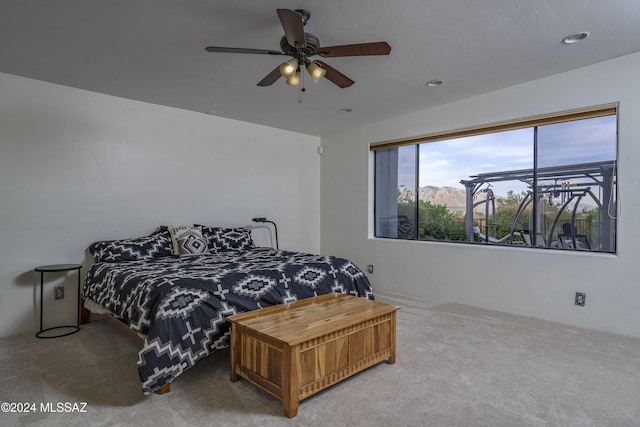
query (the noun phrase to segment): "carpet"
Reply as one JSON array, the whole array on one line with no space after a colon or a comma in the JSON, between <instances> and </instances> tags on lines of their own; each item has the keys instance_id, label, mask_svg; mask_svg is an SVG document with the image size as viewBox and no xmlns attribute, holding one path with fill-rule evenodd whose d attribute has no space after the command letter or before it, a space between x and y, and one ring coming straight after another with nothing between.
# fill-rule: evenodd
<instances>
[{"instance_id":1,"label":"carpet","mask_svg":"<svg viewBox=\"0 0 640 427\"><path fill-rule=\"evenodd\" d=\"M378 294L376 299L402 306L397 313L397 364L383 362L301 402L297 417L290 419L284 417L281 402L241 378L236 384L229 381L229 351L221 351L203 360L174 381L169 394L143 396L136 368L138 343L101 319L82 326L81 332L66 337L44 340L25 334L0 339L0 398L1 402L33 404L35 411L14 413L0 413L1 426L128 426L381 426L640 426L640 340L457 304L435 304L388 294Z\"/></svg>"}]
</instances>

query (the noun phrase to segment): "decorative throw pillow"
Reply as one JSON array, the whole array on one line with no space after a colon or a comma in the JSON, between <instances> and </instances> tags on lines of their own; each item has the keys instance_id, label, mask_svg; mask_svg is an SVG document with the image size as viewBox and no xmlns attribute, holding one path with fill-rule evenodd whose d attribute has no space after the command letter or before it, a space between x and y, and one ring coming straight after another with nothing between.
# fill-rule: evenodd
<instances>
[{"instance_id":1,"label":"decorative throw pillow","mask_svg":"<svg viewBox=\"0 0 640 427\"><path fill-rule=\"evenodd\" d=\"M204 254L208 253L208 245L202 234L201 227L194 227L183 226L179 227L167 227L170 234L173 248L173 254L179 256L183 256Z\"/></svg>"},{"instance_id":2,"label":"decorative throw pillow","mask_svg":"<svg viewBox=\"0 0 640 427\"><path fill-rule=\"evenodd\" d=\"M215 231L217 228L215 227L203 226L196 224L193 226L201 227L203 237L207 242L208 248L211 253L215 253L217 252L215 243L214 238Z\"/></svg>"},{"instance_id":3,"label":"decorative throw pillow","mask_svg":"<svg viewBox=\"0 0 640 427\"><path fill-rule=\"evenodd\" d=\"M202 226L203 234L207 242L212 253L227 251L242 251L248 249L255 248L255 245L252 239L250 230L243 228L233 228L211 227Z\"/></svg>"},{"instance_id":4,"label":"decorative throw pillow","mask_svg":"<svg viewBox=\"0 0 640 427\"><path fill-rule=\"evenodd\" d=\"M93 255L96 262L112 262L137 261L169 256L172 254L172 245L169 233L155 233L151 235L137 238L94 242L89 248L90 253Z\"/></svg>"}]
</instances>

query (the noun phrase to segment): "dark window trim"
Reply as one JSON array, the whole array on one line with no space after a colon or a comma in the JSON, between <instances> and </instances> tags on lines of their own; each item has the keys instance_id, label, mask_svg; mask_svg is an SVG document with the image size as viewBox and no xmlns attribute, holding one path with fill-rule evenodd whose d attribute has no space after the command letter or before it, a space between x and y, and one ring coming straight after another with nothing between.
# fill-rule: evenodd
<instances>
[{"instance_id":1,"label":"dark window trim","mask_svg":"<svg viewBox=\"0 0 640 427\"><path fill-rule=\"evenodd\" d=\"M546 125L618 114L618 104L614 103L581 109L543 115L465 128L450 131L434 133L425 135L395 140L370 143L370 151L413 145L429 142L460 138L471 136L494 133L505 131Z\"/></svg>"}]
</instances>

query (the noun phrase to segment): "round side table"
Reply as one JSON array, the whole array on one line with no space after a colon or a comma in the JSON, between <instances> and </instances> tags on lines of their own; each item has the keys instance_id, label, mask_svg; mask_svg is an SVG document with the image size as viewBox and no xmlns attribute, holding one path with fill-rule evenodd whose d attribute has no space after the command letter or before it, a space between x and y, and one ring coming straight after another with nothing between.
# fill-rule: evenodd
<instances>
[{"instance_id":1,"label":"round side table","mask_svg":"<svg viewBox=\"0 0 640 427\"><path fill-rule=\"evenodd\" d=\"M40 272L40 329L38 333L36 333L36 337L45 339L63 337L78 332L80 329L80 303L81 281L81 264L57 264L53 265L37 266L34 271ZM72 270L77 270L78 274L77 305L76 309L77 317L76 325L57 326L43 329L43 313L44 301L43 297L44 279L44 273L63 272L74 271ZM72 331L58 335L41 335L49 330L74 328Z\"/></svg>"}]
</instances>

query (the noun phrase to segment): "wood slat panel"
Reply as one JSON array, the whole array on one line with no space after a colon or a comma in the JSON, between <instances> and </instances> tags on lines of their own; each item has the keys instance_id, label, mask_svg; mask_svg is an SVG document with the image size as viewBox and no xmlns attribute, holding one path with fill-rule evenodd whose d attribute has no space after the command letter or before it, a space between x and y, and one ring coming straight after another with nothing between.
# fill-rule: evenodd
<instances>
[{"instance_id":1,"label":"wood slat panel","mask_svg":"<svg viewBox=\"0 0 640 427\"><path fill-rule=\"evenodd\" d=\"M314 348L309 350L301 352L300 356L299 365L299 380L301 384L306 384L314 382L318 377L316 370L316 365L318 360L316 352L318 349Z\"/></svg>"},{"instance_id":2,"label":"wood slat panel","mask_svg":"<svg viewBox=\"0 0 640 427\"><path fill-rule=\"evenodd\" d=\"M373 327L375 344L374 347L374 351L377 352L382 350L391 346L391 321L387 321L376 325Z\"/></svg>"},{"instance_id":3,"label":"wood slat panel","mask_svg":"<svg viewBox=\"0 0 640 427\"><path fill-rule=\"evenodd\" d=\"M326 345L325 360L326 358L325 369L325 374L329 374L344 368L348 365L349 357L348 353L349 347L349 338L345 336L329 342Z\"/></svg>"},{"instance_id":4,"label":"wood slat panel","mask_svg":"<svg viewBox=\"0 0 640 427\"><path fill-rule=\"evenodd\" d=\"M268 370L269 374L268 376L269 380L278 385L282 387L282 351L279 350L270 346L268 354Z\"/></svg>"}]
</instances>

